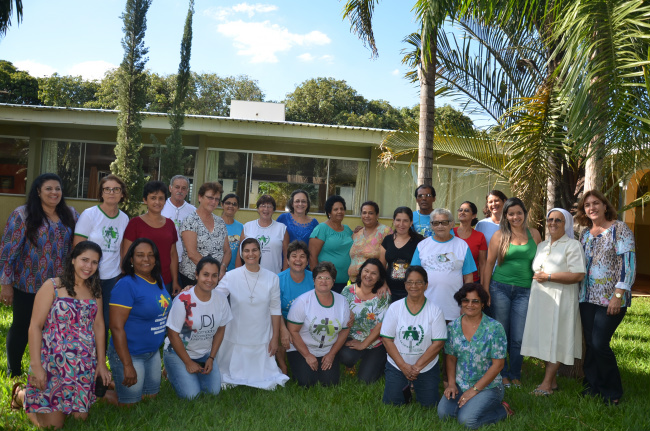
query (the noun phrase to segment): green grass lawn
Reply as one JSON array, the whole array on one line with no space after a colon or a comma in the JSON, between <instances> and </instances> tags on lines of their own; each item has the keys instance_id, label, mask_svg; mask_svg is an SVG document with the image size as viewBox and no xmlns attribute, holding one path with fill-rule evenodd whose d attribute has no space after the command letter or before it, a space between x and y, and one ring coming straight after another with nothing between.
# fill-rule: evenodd
<instances>
[{"instance_id":1,"label":"green grass lawn","mask_svg":"<svg viewBox=\"0 0 650 431\"><path fill-rule=\"evenodd\" d=\"M160 394L156 399L142 402L130 409L123 409L99 403L94 406L87 422L67 421L66 428L72 430L176 430L180 429L195 430L213 429L224 430L394 430L398 429L419 430L463 430L456 422L439 422L436 410L424 409L415 404L404 407L390 407L382 404L383 380L369 386L357 382L349 377L344 377L338 387L302 389L291 380L285 387L272 392L243 387L229 389L216 396L202 396L193 401L178 400L169 382L163 381ZM607 406L598 400L580 397L581 383L577 380L558 378L562 390L547 398L539 398L528 394L543 378L543 368L539 361L527 359L524 364L523 389L507 389L505 399L517 413L514 417L486 428L494 430L650 430L650 298L637 298L614 337L613 346L619 361L625 394L619 407ZM5 339L11 317L9 308L0 306L0 387L2 391L2 404L0 408L0 429L33 429L24 412L12 412L9 408L9 396L12 382L6 377ZM27 353L22 361L27 370L28 359Z\"/></svg>"}]
</instances>

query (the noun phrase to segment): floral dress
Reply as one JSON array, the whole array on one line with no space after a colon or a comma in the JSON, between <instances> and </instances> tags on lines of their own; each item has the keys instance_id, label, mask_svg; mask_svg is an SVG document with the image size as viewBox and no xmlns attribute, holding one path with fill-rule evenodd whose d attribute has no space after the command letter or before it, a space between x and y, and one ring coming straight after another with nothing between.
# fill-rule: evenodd
<instances>
[{"instance_id":1,"label":"floral dress","mask_svg":"<svg viewBox=\"0 0 650 431\"><path fill-rule=\"evenodd\" d=\"M356 294L356 285L353 284L343 289L342 294L347 301L350 309L355 314L355 319L350 331L349 337L362 342L365 340L376 325L382 323L385 314L391 304L390 295L382 296L384 297L376 296L371 299L365 301L359 298ZM369 349L377 347L382 344L380 337L368 347Z\"/></svg>"},{"instance_id":2,"label":"floral dress","mask_svg":"<svg viewBox=\"0 0 650 431\"><path fill-rule=\"evenodd\" d=\"M28 413L49 413L58 411L68 414L76 412L87 413L95 400L95 374L97 363L93 325L98 308L96 299L82 300L71 298L59 298L56 285L54 286L55 298L44 326L41 350L41 362L47 374L46 390L41 391L27 383L25 399L25 408Z\"/></svg>"}]
</instances>

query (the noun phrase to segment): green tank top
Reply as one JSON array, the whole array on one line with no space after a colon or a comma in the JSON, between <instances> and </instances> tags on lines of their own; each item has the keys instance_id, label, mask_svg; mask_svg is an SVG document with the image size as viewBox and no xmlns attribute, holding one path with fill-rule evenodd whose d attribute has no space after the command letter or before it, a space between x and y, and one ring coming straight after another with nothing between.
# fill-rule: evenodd
<instances>
[{"instance_id":1,"label":"green tank top","mask_svg":"<svg viewBox=\"0 0 650 431\"><path fill-rule=\"evenodd\" d=\"M497 265L493 274L492 279L498 282L525 288L530 288L532 283L532 278L534 274L532 264L536 254L537 246L529 230L527 228L528 242L524 245L510 245L501 265Z\"/></svg>"}]
</instances>

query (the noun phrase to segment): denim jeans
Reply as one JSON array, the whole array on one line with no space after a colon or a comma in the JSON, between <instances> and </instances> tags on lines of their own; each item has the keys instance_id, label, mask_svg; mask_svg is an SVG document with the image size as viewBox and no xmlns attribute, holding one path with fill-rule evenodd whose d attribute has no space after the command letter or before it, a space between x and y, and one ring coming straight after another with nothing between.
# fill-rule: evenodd
<instances>
[{"instance_id":1,"label":"denim jeans","mask_svg":"<svg viewBox=\"0 0 650 431\"><path fill-rule=\"evenodd\" d=\"M610 346L611 338L626 314L627 308L623 306L619 314L611 316L607 315L607 307L589 303L579 303L580 313L585 339L586 348L583 363L585 392L594 395L599 395L606 401L619 400L623 394L622 382L615 355Z\"/></svg>"},{"instance_id":2,"label":"denim jeans","mask_svg":"<svg viewBox=\"0 0 650 431\"><path fill-rule=\"evenodd\" d=\"M120 276L115 277L110 279L100 280L100 284L102 289L103 315L105 327L105 339L106 347L108 346L109 336L108 337L109 325L109 310L110 298L112 290L118 280L119 280Z\"/></svg>"},{"instance_id":3,"label":"denim jeans","mask_svg":"<svg viewBox=\"0 0 650 431\"><path fill-rule=\"evenodd\" d=\"M443 395L438 405L438 415L441 420L452 418L457 418L460 423L471 429L476 429L484 425L498 422L506 418L507 414L501 403L504 397L504 390L502 385L489 389L484 389L471 398L462 408L457 407L459 400L463 393L460 389L455 398L448 399Z\"/></svg>"},{"instance_id":4,"label":"denim jeans","mask_svg":"<svg viewBox=\"0 0 650 431\"><path fill-rule=\"evenodd\" d=\"M504 378L520 380L523 357L520 353L530 294L530 288L526 288L502 283L492 280L490 283L490 293L491 301L490 310L493 318L499 322L504 328L508 341L508 346L509 360L505 365L500 375Z\"/></svg>"},{"instance_id":5,"label":"denim jeans","mask_svg":"<svg viewBox=\"0 0 650 431\"><path fill-rule=\"evenodd\" d=\"M213 359L213 368L209 374L196 373L192 374L188 373L185 364L171 348L164 351L163 355L163 359L168 378L177 395L181 398L192 399L198 396L200 392L216 395L220 392L221 386L221 374L216 361ZM209 353L202 357L194 360L196 362L205 363L209 357Z\"/></svg>"},{"instance_id":6,"label":"denim jeans","mask_svg":"<svg viewBox=\"0 0 650 431\"><path fill-rule=\"evenodd\" d=\"M439 399L440 368L438 363L428 371L419 374L418 378L412 382L415 392L417 401L424 407L435 407ZM403 390L410 382L404 375L400 369L393 366L390 362L386 362L385 377L385 388L382 400L384 404L388 404L401 405L406 403L403 392Z\"/></svg>"},{"instance_id":7,"label":"denim jeans","mask_svg":"<svg viewBox=\"0 0 650 431\"><path fill-rule=\"evenodd\" d=\"M358 369L357 376L359 380L369 384L374 382L380 378L384 371L387 358L385 347L382 345L371 349L357 350L352 349L346 346L342 347L338 354L341 363L350 368L355 366L357 362L361 361Z\"/></svg>"},{"instance_id":8,"label":"denim jeans","mask_svg":"<svg viewBox=\"0 0 650 431\"><path fill-rule=\"evenodd\" d=\"M136 355L131 355L131 360L135 369L137 377L137 381L135 385L127 387L122 384L124 377L124 370L123 365L113 345L109 345L108 353L108 357L119 403L124 404L130 404L138 402L142 399L143 395L154 395L158 393L160 389L161 377L161 360L159 351Z\"/></svg>"}]
</instances>

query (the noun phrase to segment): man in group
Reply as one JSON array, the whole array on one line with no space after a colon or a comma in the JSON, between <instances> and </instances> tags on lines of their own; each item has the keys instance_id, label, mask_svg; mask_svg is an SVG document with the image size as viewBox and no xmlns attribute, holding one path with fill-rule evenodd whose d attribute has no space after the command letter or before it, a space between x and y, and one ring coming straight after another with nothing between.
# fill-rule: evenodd
<instances>
[{"instance_id":1,"label":"man in group","mask_svg":"<svg viewBox=\"0 0 650 431\"><path fill-rule=\"evenodd\" d=\"M196 211L196 207L186 201L185 199L189 191L190 182L188 178L182 175L177 175L172 177L169 186L170 196L167 200L161 213L165 217L171 219L175 224L178 236L178 240L176 244L179 262L180 262L183 250L180 229L182 221L190 214Z\"/></svg>"},{"instance_id":2,"label":"man in group","mask_svg":"<svg viewBox=\"0 0 650 431\"><path fill-rule=\"evenodd\" d=\"M419 208L419 210L413 212L413 229L420 234L427 238L432 235L432 231L430 223L430 215L433 210L433 205L436 199L436 193L434 187L430 185L424 184L417 187L414 194Z\"/></svg>"}]
</instances>

